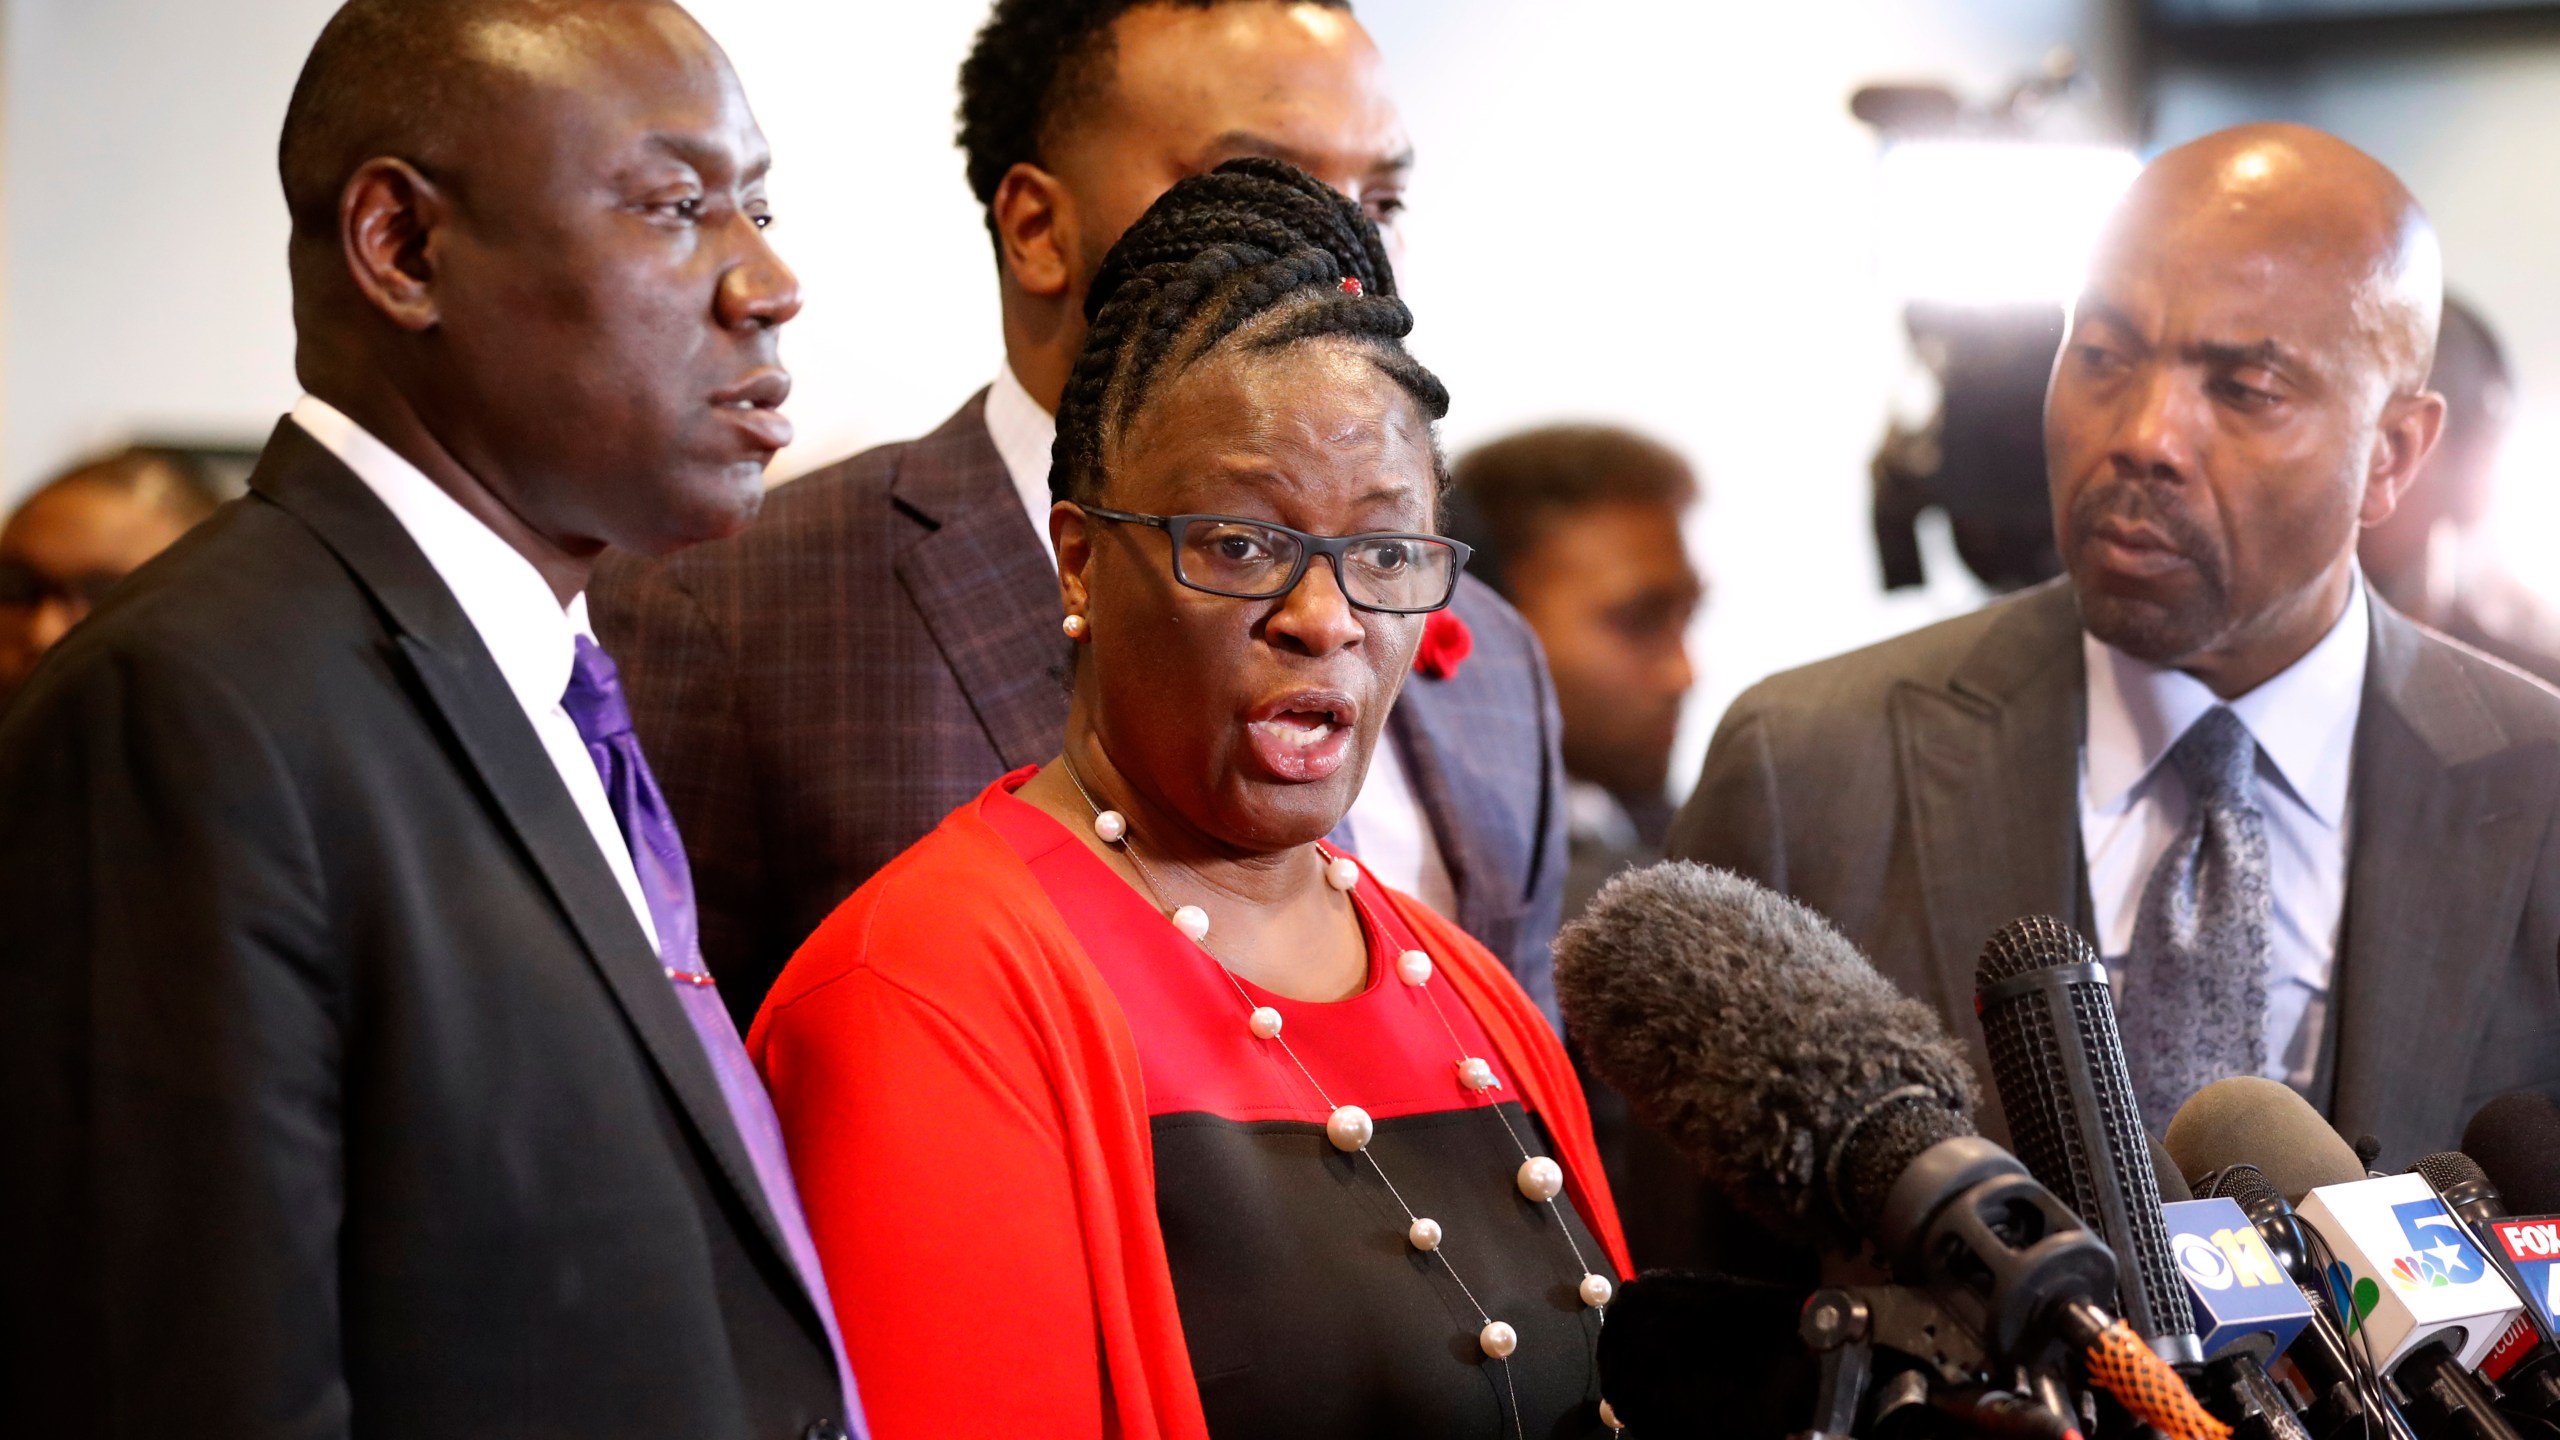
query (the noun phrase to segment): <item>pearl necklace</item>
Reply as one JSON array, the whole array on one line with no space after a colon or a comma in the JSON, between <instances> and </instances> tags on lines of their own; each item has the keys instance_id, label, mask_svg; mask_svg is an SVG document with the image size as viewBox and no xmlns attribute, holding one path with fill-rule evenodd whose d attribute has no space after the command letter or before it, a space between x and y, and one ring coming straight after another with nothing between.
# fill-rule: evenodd
<instances>
[{"instance_id":1,"label":"pearl necklace","mask_svg":"<svg viewBox=\"0 0 2560 1440\"><path fill-rule=\"evenodd\" d=\"M1364 1157L1408 1220L1407 1239L1413 1249L1436 1257L1483 1322L1476 1339L1485 1356L1502 1363L1517 1436L1521 1428L1517 1396L1508 1361L1519 1343L1515 1328L1489 1314L1446 1255L1444 1230L1435 1220L1416 1214L1368 1146L1376 1128L1370 1114L1355 1104L1337 1104L1282 1035L1284 1017L1276 1008L1256 1003L1232 968L1208 943L1210 920L1203 907L1188 904L1167 909L1162 888L1130 840L1126 818L1119 811L1102 808L1085 787L1071 760L1061 759L1068 779L1093 814L1094 836L1128 858L1157 908L1217 965L1247 1009L1247 1030L1257 1040L1276 1045L1305 1079L1329 1114L1326 1124L1327 1139L1339 1151ZM1589 1266L1566 1218L1555 1213L1565 1176L1552 1158L1533 1154L1497 1103L1487 1105L1523 1156L1514 1181L1524 1198L1548 1208L1582 1275L1576 1291L1586 1307L1602 1312L1613 1297L1614 1282ZM1395 965L1400 981L1421 991L1460 1055L1455 1065L1459 1084L1480 1096L1502 1085L1486 1059L1468 1055L1429 984L1435 968L1429 954L1417 949L1404 951ZM1361 872L1356 861L1317 844L1328 884L1368 915L1366 899L1356 891ZM1603 1405L1604 1423L1617 1427Z\"/></svg>"}]
</instances>

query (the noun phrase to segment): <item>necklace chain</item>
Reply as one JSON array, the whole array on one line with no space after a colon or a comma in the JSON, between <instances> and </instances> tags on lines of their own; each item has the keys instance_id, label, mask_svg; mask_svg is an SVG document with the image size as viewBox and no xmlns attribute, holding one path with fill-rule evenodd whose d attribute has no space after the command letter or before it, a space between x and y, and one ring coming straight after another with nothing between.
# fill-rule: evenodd
<instances>
[{"instance_id":1,"label":"necklace chain","mask_svg":"<svg viewBox=\"0 0 2560 1440\"><path fill-rule=\"evenodd\" d=\"M1124 821L1115 845L1129 861L1158 911L1170 913L1163 888L1143 858ZM1279 1047L1330 1114L1341 1109L1281 1032L1262 1037ZM1497 1322L1445 1254L1445 1235L1426 1252L1434 1256L1488 1329ZM1557 1202L1564 1196L1560 1187L1555 1195L1532 1203L1546 1205L1586 1282L1594 1275ZM1424 1222L1389 1176L1368 1143L1357 1148L1408 1221L1409 1228ZM1227 960L1208 943L1205 932L1192 942L1213 961L1250 1013L1261 1009ZM1465 1065L1465 1045L1428 984L1418 987ZM1487 1098L1486 1106L1518 1149L1525 1169L1534 1156L1500 1104ZM1085 786L1071 758L1061 756L1063 770L1075 790L1097 819L1107 813ZM1516 1438L1522 1430L1515 1378L1508 1354L1493 1357L1502 1365ZM1375 926L1378 918L1355 889L1347 892L1354 907ZM1338 858L1319 842L1316 852L1330 862ZM1590 1305L1605 1326L1605 1304Z\"/></svg>"}]
</instances>

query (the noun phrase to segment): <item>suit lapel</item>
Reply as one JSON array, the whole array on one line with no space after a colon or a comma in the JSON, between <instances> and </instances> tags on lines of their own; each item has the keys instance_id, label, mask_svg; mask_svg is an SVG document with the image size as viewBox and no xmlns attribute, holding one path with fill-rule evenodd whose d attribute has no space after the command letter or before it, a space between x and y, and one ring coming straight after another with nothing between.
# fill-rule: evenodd
<instances>
[{"instance_id":1,"label":"suit lapel","mask_svg":"<svg viewBox=\"0 0 2560 1440\"><path fill-rule=\"evenodd\" d=\"M1449 764L1450 757L1463 752L1427 682L1409 675L1389 721L1390 737L1399 741L1398 752L1418 804L1439 847L1456 898L1456 923L1500 954L1507 955L1508 947L1485 937L1507 937L1518 923L1524 900L1496 881L1507 871L1484 851L1484 838L1460 822L1463 817L1501 813L1500 798L1485 793L1470 767Z\"/></svg>"},{"instance_id":2,"label":"suit lapel","mask_svg":"<svg viewBox=\"0 0 2560 1440\"><path fill-rule=\"evenodd\" d=\"M2023 915L2048 914L2076 923L2079 888L2076 779L2082 715L2082 661L2076 605L2067 586L2056 583L2013 600L1943 687L1905 682L1889 701L1903 795L1914 830L1918 886L1942 1013L1971 1013L1979 952L1994 930Z\"/></svg>"},{"instance_id":3,"label":"suit lapel","mask_svg":"<svg viewBox=\"0 0 2560 1440\"><path fill-rule=\"evenodd\" d=\"M983 392L917 447L892 484L892 499L929 528L897 555L894 570L1007 769L1045 762L1059 749L1066 717L1069 647L1056 628L1060 611L1055 570L1029 523L1002 458L985 428Z\"/></svg>"},{"instance_id":4,"label":"suit lapel","mask_svg":"<svg viewBox=\"0 0 2560 1440\"><path fill-rule=\"evenodd\" d=\"M485 800L522 847L697 1134L777 1255L788 1263L790 1255L702 1047L592 835L484 644L428 561L381 502L324 447L288 421L273 436L250 484L313 528L391 618L401 656L425 701L479 781Z\"/></svg>"},{"instance_id":5,"label":"suit lapel","mask_svg":"<svg viewBox=\"0 0 2560 1440\"><path fill-rule=\"evenodd\" d=\"M2448 652L2375 597L2372 601L2373 643L2354 748L2347 902L2332 993L2337 1010L2333 1117L2342 1133L2454 1134L2461 1123L2459 1087L2393 1086L2392 1079L2439 1069L2445 1056L2470 1054L2490 1017L2490 986L2509 952L2527 896L2538 838L2522 832L2552 808L2550 769L2509 739Z\"/></svg>"}]
</instances>

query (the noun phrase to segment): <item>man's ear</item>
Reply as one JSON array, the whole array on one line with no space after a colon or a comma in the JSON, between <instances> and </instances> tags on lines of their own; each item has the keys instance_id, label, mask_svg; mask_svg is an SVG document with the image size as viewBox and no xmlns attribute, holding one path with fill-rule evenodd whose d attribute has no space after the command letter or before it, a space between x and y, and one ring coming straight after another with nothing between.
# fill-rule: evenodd
<instances>
[{"instance_id":1,"label":"man's ear","mask_svg":"<svg viewBox=\"0 0 2560 1440\"><path fill-rule=\"evenodd\" d=\"M1014 164L1000 182L989 209L1006 272L1027 294L1048 298L1064 295L1079 265L1074 197L1061 180L1049 172L1027 162Z\"/></svg>"},{"instance_id":2,"label":"man's ear","mask_svg":"<svg viewBox=\"0 0 2560 1440\"><path fill-rule=\"evenodd\" d=\"M453 207L435 183L406 161L384 157L365 162L350 179L341 194L339 217L343 254L353 282L367 301L398 327L418 333L432 328L440 318L434 291L436 255Z\"/></svg>"},{"instance_id":3,"label":"man's ear","mask_svg":"<svg viewBox=\"0 0 2560 1440\"><path fill-rule=\"evenodd\" d=\"M1088 609L1087 568L1092 558L1090 521L1081 508L1070 502L1055 502L1048 518L1049 531L1056 554L1063 615L1087 615Z\"/></svg>"},{"instance_id":4,"label":"man's ear","mask_svg":"<svg viewBox=\"0 0 2560 1440\"><path fill-rule=\"evenodd\" d=\"M2387 401L2379 423L2359 514L2359 523L2367 528L2387 522L2441 436L2447 407L2443 396L2430 390L2413 394L2399 395Z\"/></svg>"}]
</instances>

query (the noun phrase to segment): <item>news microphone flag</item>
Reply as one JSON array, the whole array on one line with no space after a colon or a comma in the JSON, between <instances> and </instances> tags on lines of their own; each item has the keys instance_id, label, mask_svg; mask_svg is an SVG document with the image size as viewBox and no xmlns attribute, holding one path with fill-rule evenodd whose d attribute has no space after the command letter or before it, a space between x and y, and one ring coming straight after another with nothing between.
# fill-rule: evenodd
<instances>
[{"instance_id":1,"label":"news microphone flag","mask_svg":"<svg viewBox=\"0 0 2560 1440\"><path fill-rule=\"evenodd\" d=\"M2335 1258L2328 1271L2332 1299L2347 1335L2362 1337L2385 1370L2440 1335L2455 1341L2460 1365L2477 1369L2522 1312L2522 1304L2421 1175L2404 1174L2316 1188L2306 1195L2296 1214L2324 1240Z\"/></svg>"},{"instance_id":2,"label":"news microphone flag","mask_svg":"<svg viewBox=\"0 0 2560 1440\"><path fill-rule=\"evenodd\" d=\"M2208 1360L2244 1346L2262 1362L2286 1351L2312 1318L2312 1303L2284 1272L2240 1205L2229 1197L2168 1203L2163 1209L2171 1252L2184 1279L2193 1310L2195 1329Z\"/></svg>"},{"instance_id":3,"label":"news microphone flag","mask_svg":"<svg viewBox=\"0 0 2560 1440\"><path fill-rule=\"evenodd\" d=\"M2494 1243L2501 1246L2524 1286L2523 1300L2539 1309L2546 1323L2560 1330L2560 1217L2523 1217L2491 1221L2490 1228Z\"/></svg>"}]
</instances>

